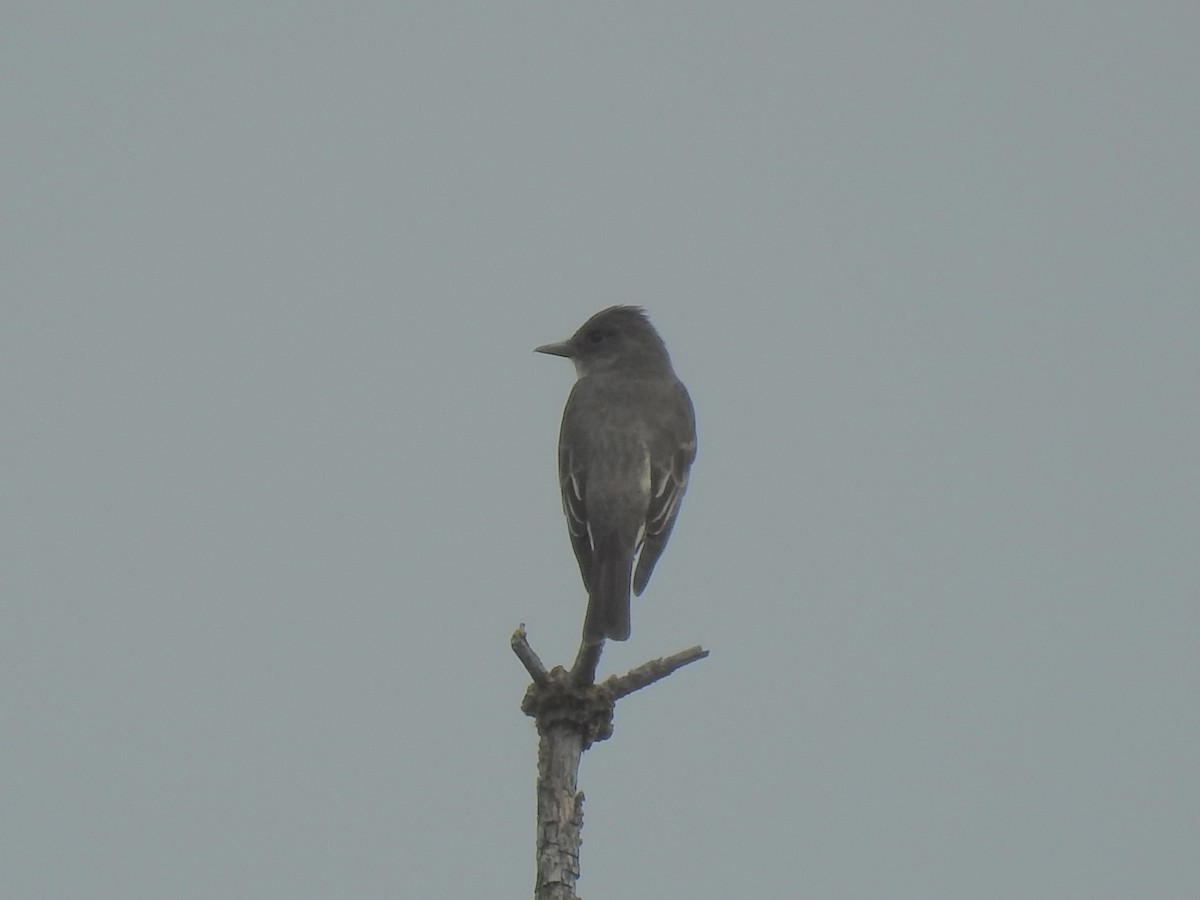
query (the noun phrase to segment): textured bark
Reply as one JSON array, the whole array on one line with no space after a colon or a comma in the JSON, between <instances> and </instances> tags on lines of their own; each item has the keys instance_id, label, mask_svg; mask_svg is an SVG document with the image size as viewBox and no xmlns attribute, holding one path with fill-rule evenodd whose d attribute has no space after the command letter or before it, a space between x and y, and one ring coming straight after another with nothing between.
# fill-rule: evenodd
<instances>
[{"instance_id":1,"label":"textured bark","mask_svg":"<svg viewBox=\"0 0 1200 900\"><path fill-rule=\"evenodd\" d=\"M538 900L575 900L574 888L579 875L579 853L583 815L583 794L577 791L577 775L582 749L582 733L561 723L547 729L540 735L539 746L537 798L537 878L534 897Z\"/></svg>"}]
</instances>

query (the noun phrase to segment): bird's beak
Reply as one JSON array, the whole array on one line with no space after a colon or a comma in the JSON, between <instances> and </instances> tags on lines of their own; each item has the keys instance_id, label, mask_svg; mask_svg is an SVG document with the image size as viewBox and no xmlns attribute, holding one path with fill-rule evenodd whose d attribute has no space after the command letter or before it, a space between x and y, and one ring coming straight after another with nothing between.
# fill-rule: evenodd
<instances>
[{"instance_id":1,"label":"bird's beak","mask_svg":"<svg viewBox=\"0 0 1200 900\"><path fill-rule=\"evenodd\" d=\"M568 341L546 344L535 348L535 352L543 353L568 358L574 358L574 350Z\"/></svg>"}]
</instances>

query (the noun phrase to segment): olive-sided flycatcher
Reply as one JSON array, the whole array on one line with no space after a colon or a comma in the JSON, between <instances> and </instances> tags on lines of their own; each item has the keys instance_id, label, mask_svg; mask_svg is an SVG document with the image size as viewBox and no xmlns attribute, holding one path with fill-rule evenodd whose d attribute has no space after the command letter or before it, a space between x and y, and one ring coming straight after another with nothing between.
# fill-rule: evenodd
<instances>
[{"instance_id":1,"label":"olive-sided flycatcher","mask_svg":"<svg viewBox=\"0 0 1200 900\"><path fill-rule=\"evenodd\" d=\"M536 351L571 358L578 376L564 409L558 449L560 487L569 534L589 599L583 632L585 641L595 644L606 638L623 641L630 636L630 588L640 596L670 535L684 495L696 449L694 412L687 390L674 373L664 342L639 307L615 306L593 315L568 341L540 346Z\"/></svg>"}]
</instances>

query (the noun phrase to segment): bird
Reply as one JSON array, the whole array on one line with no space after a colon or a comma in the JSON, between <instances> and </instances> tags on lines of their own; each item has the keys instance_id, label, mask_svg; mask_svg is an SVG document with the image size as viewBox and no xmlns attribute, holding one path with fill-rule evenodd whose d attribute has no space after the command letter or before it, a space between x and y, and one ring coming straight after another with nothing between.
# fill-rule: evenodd
<instances>
[{"instance_id":1,"label":"bird","mask_svg":"<svg viewBox=\"0 0 1200 900\"><path fill-rule=\"evenodd\" d=\"M558 445L558 470L563 510L588 601L583 630L585 644L627 640L631 634L630 590L640 597L671 535L688 482L697 447L694 409L688 391L675 374L665 344L641 307L618 305L593 314L568 340L536 347L536 352L568 358L574 363L577 377L564 408Z\"/></svg>"}]
</instances>

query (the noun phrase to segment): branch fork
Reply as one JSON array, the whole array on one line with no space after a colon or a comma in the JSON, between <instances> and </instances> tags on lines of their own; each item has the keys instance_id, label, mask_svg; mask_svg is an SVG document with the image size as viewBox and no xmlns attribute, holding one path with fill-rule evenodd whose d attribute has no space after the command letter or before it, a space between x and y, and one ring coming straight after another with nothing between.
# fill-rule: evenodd
<instances>
[{"instance_id":1,"label":"branch fork","mask_svg":"<svg viewBox=\"0 0 1200 900\"><path fill-rule=\"evenodd\" d=\"M612 737L615 701L662 679L682 667L709 656L699 645L640 665L621 676L611 676L597 685L594 678L604 644L583 642L571 671L559 666L548 670L529 644L523 624L512 634L511 647L533 679L521 704L522 711L535 719L539 736L537 799L537 874L534 900L578 900L573 888L578 878L584 794L576 789L581 754L594 743Z\"/></svg>"}]
</instances>

